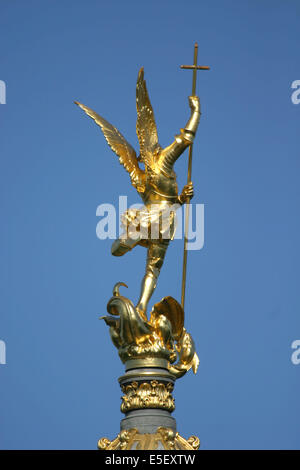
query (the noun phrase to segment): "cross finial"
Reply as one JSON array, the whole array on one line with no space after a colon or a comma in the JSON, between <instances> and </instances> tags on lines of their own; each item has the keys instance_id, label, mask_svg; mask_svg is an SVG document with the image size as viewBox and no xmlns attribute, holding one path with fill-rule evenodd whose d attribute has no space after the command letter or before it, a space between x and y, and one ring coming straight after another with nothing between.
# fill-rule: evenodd
<instances>
[{"instance_id":1,"label":"cross finial","mask_svg":"<svg viewBox=\"0 0 300 470\"><path fill-rule=\"evenodd\" d=\"M210 70L210 67L208 66L198 66L197 64L198 48L198 44L196 41L194 48L194 64L192 65L180 65L181 69L189 69L193 70L193 78L192 91L192 95L193 97L196 93L196 82L197 70Z\"/></svg>"}]
</instances>

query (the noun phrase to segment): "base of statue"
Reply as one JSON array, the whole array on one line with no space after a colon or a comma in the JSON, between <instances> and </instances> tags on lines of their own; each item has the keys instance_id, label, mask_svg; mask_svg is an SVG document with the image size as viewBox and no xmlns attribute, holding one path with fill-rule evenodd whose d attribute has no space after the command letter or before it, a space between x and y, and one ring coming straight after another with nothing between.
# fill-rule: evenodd
<instances>
[{"instance_id":1,"label":"base of statue","mask_svg":"<svg viewBox=\"0 0 300 470\"><path fill-rule=\"evenodd\" d=\"M176 421L171 414L175 408L174 398L172 394L176 379L182 376L191 368L196 372L199 362L191 336L186 331L184 327L184 316L183 311L179 303L171 297L167 297L153 307L149 322L142 317L129 299L121 296L115 287L114 294L108 304L107 309L113 316L102 317L110 327L110 333L113 343L118 349L119 355L125 366L125 374L118 379L123 393L121 406L121 410L125 415L121 422L120 432L116 438L111 441L106 438L101 438L98 443L98 449L105 450L196 450L201 446L199 440L195 435L186 440L177 433Z\"/></svg>"}]
</instances>

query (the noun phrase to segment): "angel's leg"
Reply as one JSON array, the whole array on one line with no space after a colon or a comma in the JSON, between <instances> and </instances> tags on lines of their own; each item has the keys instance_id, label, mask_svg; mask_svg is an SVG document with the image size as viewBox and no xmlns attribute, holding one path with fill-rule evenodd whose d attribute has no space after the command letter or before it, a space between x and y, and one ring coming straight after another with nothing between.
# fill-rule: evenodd
<instances>
[{"instance_id":1,"label":"angel's leg","mask_svg":"<svg viewBox=\"0 0 300 470\"><path fill-rule=\"evenodd\" d=\"M147 256L146 272L144 277L142 281L140 297L137 305L137 309L146 317L146 312L148 303L156 287L156 283L163 263L168 245L170 240L166 239L166 240L151 242L148 249Z\"/></svg>"}]
</instances>

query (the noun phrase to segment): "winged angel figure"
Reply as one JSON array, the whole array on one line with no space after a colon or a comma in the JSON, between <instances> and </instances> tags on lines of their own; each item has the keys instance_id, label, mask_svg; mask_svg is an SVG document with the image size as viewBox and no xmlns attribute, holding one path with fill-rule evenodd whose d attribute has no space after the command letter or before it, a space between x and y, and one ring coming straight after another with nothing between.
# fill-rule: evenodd
<instances>
[{"instance_id":1,"label":"winged angel figure","mask_svg":"<svg viewBox=\"0 0 300 470\"><path fill-rule=\"evenodd\" d=\"M179 196L175 173L173 167L178 158L193 141L200 119L200 104L198 96L189 96L191 115L184 129L180 129L180 134L175 136L174 142L164 149L159 145L157 130L153 111L144 79L144 69L141 68L138 75L136 90L136 101L137 115L136 130L140 147L140 153L138 158L134 149L117 129L91 109L78 102L74 102L99 125L109 145L119 158L120 162L130 175L131 182L143 200L144 206L140 209L130 209L123 214L122 223L124 231L117 240L113 243L111 251L114 256L122 256L136 246L140 245L147 248L147 258L145 275L142 281L140 296L136 308L141 316L147 321L146 311L148 303L154 291L170 240L174 238L175 228L175 210L193 196L193 183L186 184ZM144 170L139 166L139 162L144 164Z\"/></svg>"}]
</instances>

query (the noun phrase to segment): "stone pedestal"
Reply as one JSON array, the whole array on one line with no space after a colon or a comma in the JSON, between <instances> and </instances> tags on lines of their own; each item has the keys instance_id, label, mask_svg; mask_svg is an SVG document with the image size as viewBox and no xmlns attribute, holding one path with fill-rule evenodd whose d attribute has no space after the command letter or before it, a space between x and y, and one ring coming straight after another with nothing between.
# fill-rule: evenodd
<instances>
[{"instance_id":1,"label":"stone pedestal","mask_svg":"<svg viewBox=\"0 0 300 470\"><path fill-rule=\"evenodd\" d=\"M176 427L176 421L171 414L175 408L175 401L172 394L176 378L169 371L167 367L167 361L160 359L150 361L136 360L129 361L125 364L126 370L125 374L118 379L123 393L122 397L121 410L126 416L121 420L120 432L116 439L111 441L105 438L100 439L98 443L98 449L117 450L151 450L168 449L197 450L200 444L198 438L192 435L187 441L178 434Z\"/></svg>"}]
</instances>

